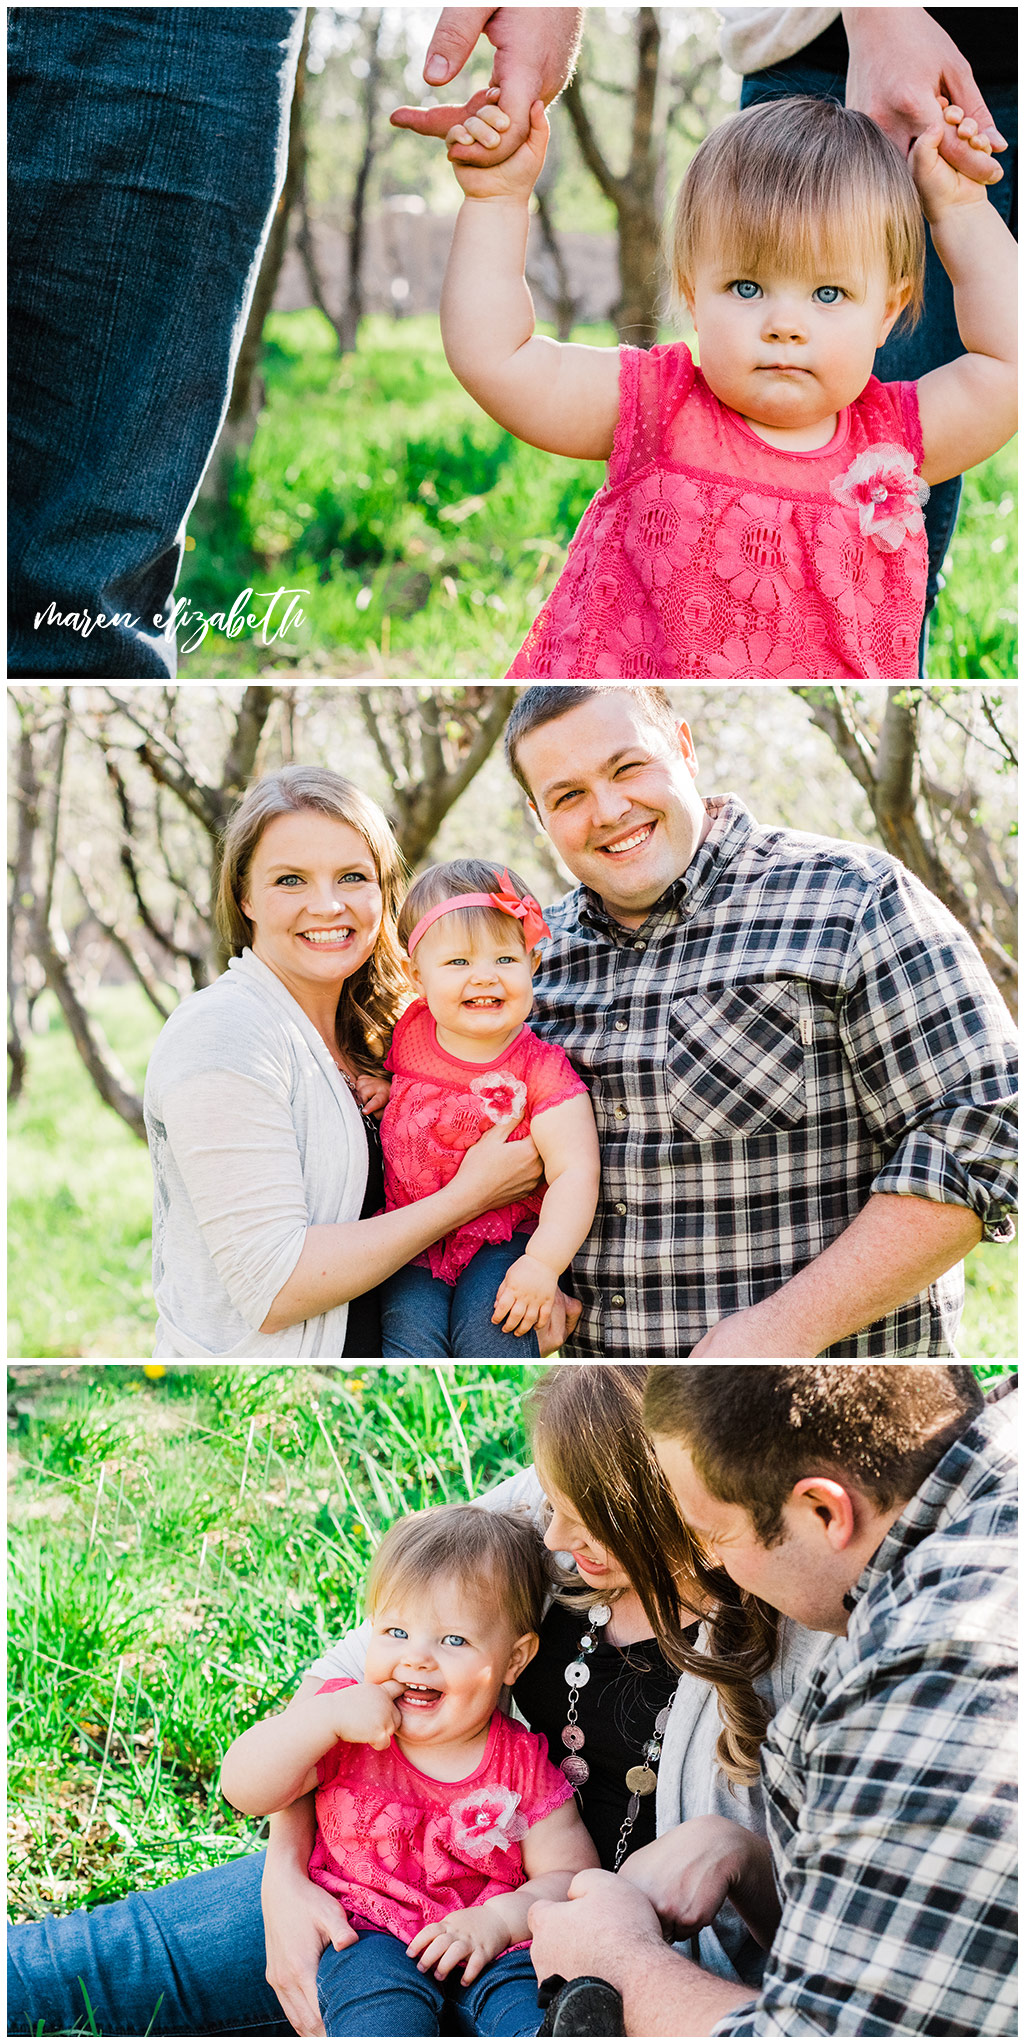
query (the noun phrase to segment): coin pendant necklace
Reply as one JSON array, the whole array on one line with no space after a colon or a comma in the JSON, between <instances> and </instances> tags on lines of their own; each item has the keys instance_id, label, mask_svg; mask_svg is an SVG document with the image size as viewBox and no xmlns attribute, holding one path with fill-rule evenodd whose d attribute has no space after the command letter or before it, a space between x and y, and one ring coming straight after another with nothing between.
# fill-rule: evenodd
<instances>
[{"instance_id":1,"label":"coin pendant necklace","mask_svg":"<svg viewBox=\"0 0 1024 2044\"><path fill-rule=\"evenodd\" d=\"M608 1625L612 1616L611 1608L602 1601L590 1606L587 1613L588 1627L581 1637L578 1657L569 1663L564 1671L569 1690L567 1721L560 1737L568 1755L560 1762L561 1770L574 1789L582 1788L590 1777L590 1767L581 1754L586 1738L578 1723L577 1705L580 1691L590 1682L591 1671L587 1663L599 1644L597 1632ZM641 1799L653 1793L657 1784L656 1766L662 1751L662 1739L671 1709L671 1703L662 1708L655 1718L653 1736L644 1743L641 1761L628 1769L624 1782L630 1792L626 1815L617 1841L613 1868L617 1871L626 1853L629 1836L639 1813Z\"/></svg>"}]
</instances>

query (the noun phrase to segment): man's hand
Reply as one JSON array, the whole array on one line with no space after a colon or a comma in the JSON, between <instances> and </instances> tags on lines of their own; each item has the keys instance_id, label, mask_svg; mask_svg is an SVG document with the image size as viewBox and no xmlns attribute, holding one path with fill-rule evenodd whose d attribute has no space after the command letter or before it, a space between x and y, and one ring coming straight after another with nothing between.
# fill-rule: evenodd
<instances>
[{"instance_id":1,"label":"man's hand","mask_svg":"<svg viewBox=\"0 0 1024 2044\"><path fill-rule=\"evenodd\" d=\"M461 1967L463 1984L469 1985L490 1962L506 1949L509 1940L498 1916L491 1913L485 1904L450 1912L441 1920L425 1926L406 1947L408 1955L417 1960L420 1972L433 1972L437 1980L443 1981L454 1968Z\"/></svg>"},{"instance_id":2,"label":"man's hand","mask_svg":"<svg viewBox=\"0 0 1024 2044\"><path fill-rule=\"evenodd\" d=\"M555 1973L566 1979L594 1974L621 1988L617 1963L618 1955L632 1956L646 1940L661 1950L663 1942L657 1916L644 1894L607 1870L590 1868L573 1877L567 1902L559 1903L540 1899L530 1908L531 1958L539 1981Z\"/></svg>"},{"instance_id":3,"label":"man's hand","mask_svg":"<svg viewBox=\"0 0 1024 2044\"><path fill-rule=\"evenodd\" d=\"M532 103L539 98L546 107L558 95L572 73L582 26L582 9L510 6L496 9L445 9L439 18L424 65L424 78L429 86L444 86L460 72L484 32L495 50L490 82L510 123L496 145L475 140L457 145L458 161L479 166L511 157L530 135ZM447 137L452 129L477 114L490 95L485 91L464 104L397 108L391 116L392 124L426 135Z\"/></svg>"},{"instance_id":4,"label":"man's hand","mask_svg":"<svg viewBox=\"0 0 1024 2044\"><path fill-rule=\"evenodd\" d=\"M557 1273L527 1252L509 1267L496 1296L492 1322L502 1324L503 1331L523 1335L550 1318L558 1290Z\"/></svg>"},{"instance_id":5,"label":"man's hand","mask_svg":"<svg viewBox=\"0 0 1024 2044\"><path fill-rule=\"evenodd\" d=\"M950 37L922 7L899 6L890 8L866 7L841 10L849 45L846 104L871 116L907 158L915 139L941 122L944 105L956 106L995 152L1009 146L997 129L969 65ZM947 124L940 151L947 162L964 176L980 184L995 184L1003 174L987 150L978 147L970 132L962 135L959 124Z\"/></svg>"},{"instance_id":6,"label":"man's hand","mask_svg":"<svg viewBox=\"0 0 1024 2044\"><path fill-rule=\"evenodd\" d=\"M571 1335L582 1315L582 1303L559 1289L556 1293L551 1313L546 1319L539 1322L536 1329L541 1358L546 1357L559 1350Z\"/></svg>"},{"instance_id":7,"label":"man's hand","mask_svg":"<svg viewBox=\"0 0 1024 2044\"><path fill-rule=\"evenodd\" d=\"M710 1357L736 1359L745 1358L800 1357L818 1352L800 1346L801 1334L788 1324L784 1313L775 1308L776 1294L770 1299L740 1311L712 1326L691 1351L691 1359Z\"/></svg>"},{"instance_id":8,"label":"man's hand","mask_svg":"<svg viewBox=\"0 0 1024 2044\"><path fill-rule=\"evenodd\" d=\"M491 134L493 148L501 139L501 132L493 124L499 120L508 122L499 105L489 105L481 109L479 115L453 128L447 138L450 162L463 192L470 199L512 199L527 203L542 169L549 137L549 126L542 102L537 98L530 112L530 129L527 139L514 153L499 160L492 155L482 168L464 161L454 152L462 143Z\"/></svg>"}]
</instances>

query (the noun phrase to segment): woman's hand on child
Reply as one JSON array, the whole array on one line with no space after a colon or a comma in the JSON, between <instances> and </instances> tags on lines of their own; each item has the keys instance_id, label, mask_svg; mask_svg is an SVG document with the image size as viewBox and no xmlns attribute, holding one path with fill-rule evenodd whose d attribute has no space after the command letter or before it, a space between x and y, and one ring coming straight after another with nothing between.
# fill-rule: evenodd
<instances>
[{"instance_id":1,"label":"woman's hand on child","mask_svg":"<svg viewBox=\"0 0 1024 2044\"><path fill-rule=\"evenodd\" d=\"M466 1219L471 1218L490 1209L523 1198L535 1189L541 1174L541 1161L535 1145L529 1136L513 1141L507 1140L521 1117L498 1122L467 1150L452 1183L466 1203Z\"/></svg>"},{"instance_id":2,"label":"woman's hand on child","mask_svg":"<svg viewBox=\"0 0 1024 2044\"><path fill-rule=\"evenodd\" d=\"M502 1323L503 1331L523 1337L541 1322L546 1322L552 1310L558 1288L558 1274L538 1259L526 1253L510 1266L496 1296L492 1323Z\"/></svg>"},{"instance_id":3,"label":"woman's hand on child","mask_svg":"<svg viewBox=\"0 0 1024 2044\"><path fill-rule=\"evenodd\" d=\"M497 1916L492 1914L484 1904L450 1913L437 1922L425 1926L407 1946L408 1955L417 1960L420 1972L433 1972L438 1980L444 1980L456 1967L463 1967L462 1982L468 1986L490 1962L506 1949L508 1942L507 1932Z\"/></svg>"},{"instance_id":4,"label":"woman's hand on child","mask_svg":"<svg viewBox=\"0 0 1024 2044\"><path fill-rule=\"evenodd\" d=\"M936 123L918 137L910 153L909 163L926 218L931 222L950 209L987 203L985 187L950 164L942 152L944 133L951 128L974 149L983 154L991 154L991 142L977 130L977 123L955 105L943 104L943 123Z\"/></svg>"},{"instance_id":5,"label":"woman's hand on child","mask_svg":"<svg viewBox=\"0 0 1024 2044\"><path fill-rule=\"evenodd\" d=\"M338 1737L346 1742L365 1744L382 1751L387 1749L394 1734L401 1729L402 1718L394 1699L403 1693L404 1684L396 1681L388 1681L382 1684L361 1683L337 1692L333 1700L336 1704L336 1722Z\"/></svg>"},{"instance_id":6,"label":"woman's hand on child","mask_svg":"<svg viewBox=\"0 0 1024 2044\"><path fill-rule=\"evenodd\" d=\"M339 1951L359 1940L340 1902L327 1891L303 1877L283 1877L279 1872L271 1882L269 1860L263 1883L263 1904L266 1951L266 1977L295 2032L302 2037L325 2035L318 2003L316 1979L320 1958L329 1945Z\"/></svg>"},{"instance_id":7,"label":"woman's hand on child","mask_svg":"<svg viewBox=\"0 0 1024 2044\"><path fill-rule=\"evenodd\" d=\"M530 127L526 139L514 153L501 162L477 166L462 162L452 154L452 150L475 140L489 147L497 148L508 125L508 117L499 105L491 101L483 105L475 115L453 127L446 138L450 162L465 196L472 199L512 199L527 203L543 167L550 130L542 102L538 98L530 108Z\"/></svg>"}]
</instances>

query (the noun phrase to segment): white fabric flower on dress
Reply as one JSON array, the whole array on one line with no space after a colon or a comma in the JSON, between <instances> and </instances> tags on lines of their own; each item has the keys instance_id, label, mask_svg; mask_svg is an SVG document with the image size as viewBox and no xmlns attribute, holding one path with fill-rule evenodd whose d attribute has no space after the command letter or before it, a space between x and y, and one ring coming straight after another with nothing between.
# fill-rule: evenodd
<instances>
[{"instance_id":1,"label":"white fabric flower on dress","mask_svg":"<svg viewBox=\"0 0 1024 2044\"><path fill-rule=\"evenodd\" d=\"M529 1828L518 1814L520 1795L505 1786L485 1787L450 1805L452 1843L463 1853L475 1858L484 1858L493 1850L506 1852Z\"/></svg>"},{"instance_id":2,"label":"white fabric flower on dress","mask_svg":"<svg viewBox=\"0 0 1024 2044\"><path fill-rule=\"evenodd\" d=\"M929 486L915 473L913 459L908 449L892 444L881 444L867 448L841 476L833 479L829 485L831 493L839 502L857 513L861 534L882 551L896 551L909 533L923 529L922 506L930 495Z\"/></svg>"},{"instance_id":3,"label":"white fabric flower on dress","mask_svg":"<svg viewBox=\"0 0 1024 2044\"><path fill-rule=\"evenodd\" d=\"M494 1124L514 1116L520 1117L526 1104L527 1090L525 1083L509 1072L492 1072L479 1075L470 1081L470 1089L479 1099L482 1107L489 1120Z\"/></svg>"}]
</instances>

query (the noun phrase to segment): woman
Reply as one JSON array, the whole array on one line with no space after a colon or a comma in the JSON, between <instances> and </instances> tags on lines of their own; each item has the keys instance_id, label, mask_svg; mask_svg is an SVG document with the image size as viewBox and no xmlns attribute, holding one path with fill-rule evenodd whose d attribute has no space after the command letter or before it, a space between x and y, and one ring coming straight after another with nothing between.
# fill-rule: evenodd
<instances>
[{"instance_id":1,"label":"woman","mask_svg":"<svg viewBox=\"0 0 1024 2044\"><path fill-rule=\"evenodd\" d=\"M471 1149L448 1187L399 1212L384 1214L376 1127L364 1117L406 987L397 943L396 920L403 875L401 855L381 809L348 782L325 769L291 766L261 779L246 792L225 832L216 908L218 928L230 956L227 973L174 1012L157 1040L147 1076L145 1110L154 1177L154 1288L158 1310L156 1357L325 1357L380 1353L379 1332L366 1312L349 1329L349 1306L446 1233L487 1209L534 1188L540 1161L529 1139L506 1146L507 1127L491 1130Z\"/></svg>"},{"instance_id":2,"label":"woman","mask_svg":"<svg viewBox=\"0 0 1024 2044\"><path fill-rule=\"evenodd\" d=\"M571 1364L547 1371L527 1400L536 1463L490 1493L482 1504L532 1510L558 1563L556 1596L544 1619L538 1656L515 1685L514 1702L533 1729L545 1733L555 1762L583 1761L589 1773L578 1785L581 1810L605 1866L612 1868L684 1819L720 1815L763 1831L757 1777L757 1747L768 1718L795 1685L803 1660L821 1641L784 1621L780 1628L707 1564L681 1525L641 1422L646 1365ZM93 2006L113 2012L101 2029L275 2032L284 2011L301 2035L319 2032L315 1979L320 1954L344 1927L339 1904L306 1876L313 1835L311 1800L273 1818L269 1850L93 1912L16 1928L11 1934L11 2031L69 2029L83 2011L76 1980L84 1979ZM701 1963L727 1978L760 1979L761 1952L729 1905L701 1935ZM362 1674L362 1627L327 1652L304 1679L299 1694L334 1674ZM694 1611L710 1612L698 1637ZM581 1663L587 1680L569 1679Z\"/></svg>"}]
</instances>

